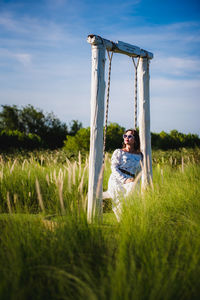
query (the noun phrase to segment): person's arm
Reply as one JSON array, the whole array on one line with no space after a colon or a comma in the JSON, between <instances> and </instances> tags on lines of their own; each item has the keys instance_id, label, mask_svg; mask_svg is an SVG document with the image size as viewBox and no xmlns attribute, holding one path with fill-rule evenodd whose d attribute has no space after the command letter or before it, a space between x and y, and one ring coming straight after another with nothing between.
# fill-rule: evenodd
<instances>
[{"instance_id":1,"label":"person's arm","mask_svg":"<svg viewBox=\"0 0 200 300\"><path fill-rule=\"evenodd\" d=\"M112 173L120 182L125 183L125 182L127 179L127 178L126 174L122 173L119 169L121 162L121 156L122 154L120 149L116 149L118 150L115 150L112 156L111 161L111 167Z\"/></svg>"}]
</instances>

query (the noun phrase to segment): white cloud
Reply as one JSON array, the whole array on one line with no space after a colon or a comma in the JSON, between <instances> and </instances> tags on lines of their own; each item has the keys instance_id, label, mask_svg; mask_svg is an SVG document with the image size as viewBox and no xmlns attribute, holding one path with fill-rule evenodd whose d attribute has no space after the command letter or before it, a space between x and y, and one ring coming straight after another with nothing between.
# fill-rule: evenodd
<instances>
[{"instance_id":1,"label":"white cloud","mask_svg":"<svg viewBox=\"0 0 200 300\"><path fill-rule=\"evenodd\" d=\"M158 93L162 98L166 98L167 95L170 98L177 97L181 99L188 99L189 102L191 98L200 99L200 79L195 79L197 80L191 79L185 79L183 80L179 79L159 78L152 78L151 81L151 85L152 95L156 97L157 97Z\"/></svg>"},{"instance_id":2,"label":"white cloud","mask_svg":"<svg viewBox=\"0 0 200 300\"><path fill-rule=\"evenodd\" d=\"M153 71L160 72L163 74L171 75L175 75L182 76L188 75L190 76L193 72L198 73L198 77L200 74L199 75L200 66L200 62L199 58L194 57L190 56L191 57L185 57L165 56L158 56L153 60L151 66Z\"/></svg>"},{"instance_id":3,"label":"white cloud","mask_svg":"<svg viewBox=\"0 0 200 300\"><path fill-rule=\"evenodd\" d=\"M15 61L23 65L24 66L30 66L32 62L32 55L29 53L17 53L13 51L8 50L3 48L0 48L0 62L2 65L9 61L12 66L14 61Z\"/></svg>"},{"instance_id":4,"label":"white cloud","mask_svg":"<svg viewBox=\"0 0 200 300\"><path fill-rule=\"evenodd\" d=\"M0 25L6 30L15 32L18 31L19 27L17 25L17 21L12 18L11 14L6 13L1 15L0 16Z\"/></svg>"},{"instance_id":5,"label":"white cloud","mask_svg":"<svg viewBox=\"0 0 200 300\"><path fill-rule=\"evenodd\" d=\"M30 54L24 53L20 53L12 55L21 63L25 66L27 66L31 64L32 56Z\"/></svg>"},{"instance_id":6,"label":"white cloud","mask_svg":"<svg viewBox=\"0 0 200 300\"><path fill-rule=\"evenodd\" d=\"M155 55L169 56L182 57L189 54L192 51L194 54L194 51L199 54L198 50L200 46L200 22L186 22L182 23L174 23L169 25L145 26L136 26L135 28L127 29L126 32L119 29L115 34L116 38L129 43L134 44L149 51L154 52Z\"/></svg>"}]
</instances>

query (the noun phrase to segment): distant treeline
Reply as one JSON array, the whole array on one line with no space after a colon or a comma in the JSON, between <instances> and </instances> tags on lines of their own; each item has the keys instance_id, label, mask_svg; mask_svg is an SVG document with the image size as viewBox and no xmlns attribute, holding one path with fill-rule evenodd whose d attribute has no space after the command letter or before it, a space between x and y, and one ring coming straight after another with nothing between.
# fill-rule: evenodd
<instances>
[{"instance_id":1,"label":"distant treeline","mask_svg":"<svg viewBox=\"0 0 200 300\"><path fill-rule=\"evenodd\" d=\"M15 105L11 106L7 105L1 105L2 109L0 113L0 150L5 151L17 149L25 149L29 150L40 149L55 149L64 147L69 154L69 155L78 153L80 151L89 151L90 135L90 128L83 128L82 123L77 120L72 120L69 126L62 122L52 113L45 113L41 110L37 109L30 105L20 108ZM177 149L183 147L200 147L200 137L196 134L185 134L181 133L176 130L172 130L169 134L163 131L160 133L151 133L152 148L165 150L170 149ZM122 138L125 128L116 123L109 123L107 131L106 151L111 151L122 146Z\"/></svg>"},{"instance_id":2,"label":"distant treeline","mask_svg":"<svg viewBox=\"0 0 200 300\"><path fill-rule=\"evenodd\" d=\"M41 110L37 109L30 105L20 108L15 105L11 106L5 105L1 105L2 109L0 113L0 149L4 150L16 148L21 149L27 149L31 150L36 149L55 149L63 147L67 135L75 135L82 125L79 121L73 120L69 126L70 128L64 123L63 123L52 113L45 113Z\"/></svg>"}]
</instances>

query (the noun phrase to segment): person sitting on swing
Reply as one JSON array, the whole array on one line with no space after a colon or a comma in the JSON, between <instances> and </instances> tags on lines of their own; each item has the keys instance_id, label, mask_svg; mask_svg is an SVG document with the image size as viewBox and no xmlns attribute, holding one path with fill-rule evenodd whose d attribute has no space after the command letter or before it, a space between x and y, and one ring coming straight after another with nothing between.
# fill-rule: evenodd
<instances>
[{"instance_id":1,"label":"person sitting on swing","mask_svg":"<svg viewBox=\"0 0 200 300\"><path fill-rule=\"evenodd\" d=\"M136 130L132 129L127 129L123 135L124 142L123 143L122 149L116 149L113 154L111 160L111 170L112 172L109 179L108 186L108 192L111 197L113 201L113 210L116 216L118 221L120 220L121 208L120 197L125 197L130 193L135 183L134 182L136 176L141 170L141 163L143 156L140 150L140 142L139 135Z\"/></svg>"}]
</instances>

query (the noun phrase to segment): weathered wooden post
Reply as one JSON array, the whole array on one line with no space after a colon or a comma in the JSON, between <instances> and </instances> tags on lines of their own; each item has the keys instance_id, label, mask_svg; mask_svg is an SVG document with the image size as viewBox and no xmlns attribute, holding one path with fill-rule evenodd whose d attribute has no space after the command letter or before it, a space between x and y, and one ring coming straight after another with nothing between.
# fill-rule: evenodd
<instances>
[{"instance_id":1,"label":"weathered wooden post","mask_svg":"<svg viewBox=\"0 0 200 300\"><path fill-rule=\"evenodd\" d=\"M151 183L152 177L152 167L151 144L150 121L150 111L149 88L149 58L147 57L141 57L139 63L139 131L141 146L141 150L143 154L143 159L142 182L142 189L144 189Z\"/></svg>"},{"instance_id":2,"label":"weathered wooden post","mask_svg":"<svg viewBox=\"0 0 200 300\"><path fill-rule=\"evenodd\" d=\"M104 76L105 70L105 51L106 49L101 39L90 39L88 36L88 41L92 47L92 63L91 86L91 104L90 139L89 171L88 196L88 208L87 213L88 221L91 222L94 217L100 218L102 213L102 191L99 192L99 198L96 197L97 187L98 182L102 166L103 154L103 134L104 112L104 106L105 84ZM100 182L100 190L102 190L102 185Z\"/></svg>"}]
</instances>

